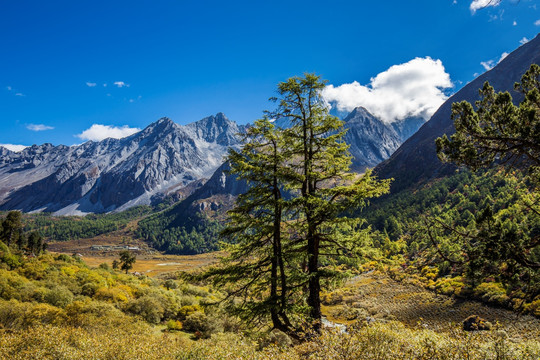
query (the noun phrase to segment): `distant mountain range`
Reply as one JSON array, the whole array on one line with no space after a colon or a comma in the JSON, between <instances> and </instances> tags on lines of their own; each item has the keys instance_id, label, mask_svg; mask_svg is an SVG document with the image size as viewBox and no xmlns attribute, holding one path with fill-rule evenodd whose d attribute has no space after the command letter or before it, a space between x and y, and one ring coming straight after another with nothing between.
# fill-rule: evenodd
<instances>
[{"instance_id":1,"label":"distant mountain range","mask_svg":"<svg viewBox=\"0 0 540 360\"><path fill-rule=\"evenodd\" d=\"M90 141L78 146L54 146L50 144L36 145L15 153L0 146L0 210L21 210L25 212L53 212L59 215L75 215L123 210L136 205L155 203L169 195L178 200L195 192L200 200L216 192L236 195L239 189L220 189L220 178L224 184L236 183L220 167L229 148L239 148L240 142L237 135L245 130L245 126L241 126L230 120L222 112L184 126L179 125L167 118L161 119L137 133L122 139L107 139L97 142ZM353 156L352 171L362 172L368 167L373 167L390 156L408 136L422 124L421 120L412 118L388 125L371 114L365 109L359 106L344 119L347 132L345 139Z\"/></svg>"},{"instance_id":2,"label":"distant mountain range","mask_svg":"<svg viewBox=\"0 0 540 360\"><path fill-rule=\"evenodd\" d=\"M391 189L393 193L437 177L451 173L456 168L451 165L441 163L436 156L435 139L445 134L449 135L455 132L454 126L451 117L451 107L452 103L465 100L473 104L479 97L479 90L487 80L498 91L509 91L516 102L520 101L522 97L520 93L513 90L514 82L519 82L523 74L533 63L540 64L540 35L512 52L495 67L478 77L448 99L426 123L397 149L388 160L384 161L375 168L375 173L381 178L394 178Z\"/></svg>"},{"instance_id":3,"label":"distant mountain range","mask_svg":"<svg viewBox=\"0 0 540 360\"><path fill-rule=\"evenodd\" d=\"M34 211L46 211L61 214L78 214L119 210L142 204L148 204L155 198L184 187L194 181L210 177L221 164L229 148L240 146L236 134L243 131L243 127L227 119L224 114L219 113L183 127L164 117L139 132L123 139L107 139L97 142L90 141L78 146L54 146L50 144L29 147L19 153L0 148L0 209L6 210L17 209L27 212Z\"/></svg>"}]
</instances>

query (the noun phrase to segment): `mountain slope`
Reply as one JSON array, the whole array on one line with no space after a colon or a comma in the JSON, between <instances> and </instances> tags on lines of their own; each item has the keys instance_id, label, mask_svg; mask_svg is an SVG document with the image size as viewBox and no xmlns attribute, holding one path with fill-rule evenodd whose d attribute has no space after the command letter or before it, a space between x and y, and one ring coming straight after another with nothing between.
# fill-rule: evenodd
<instances>
[{"instance_id":1,"label":"mountain slope","mask_svg":"<svg viewBox=\"0 0 540 360\"><path fill-rule=\"evenodd\" d=\"M450 173L455 167L443 164L437 159L434 140L444 134L452 134L455 130L450 116L452 103L465 100L474 103L478 98L478 91L483 85L485 81L489 81L496 91L509 91L515 99L519 99L519 94L513 90L514 83L520 80L523 73L529 68L532 63L540 64L540 35L518 48L504 59L495 67L477 78L448 99L437 111L428 122L423 125L417 132L401 145L391 157L376 167L374 172L381 178L394 178L395 180L392 185L392 192L399 191L417 183Z\"/></svg>"},{"instance_id":2,"label":"mountain slope","mask_svg":"<svg viewBox=\"0 0 540 360\"><path fill-rule=\"evenodd\" d=\"M177 125L169 119L163 118L137 133L122 139L108 139L98 142L88 142L78 146L67 147L62 145L54 147L50 144L35 145L18 153L3 150L0 159L0 209L19 209L25 211L54 211L60 214L76 214L92 212L105 212L150 203L153 197L187 185L193 181L210 177L222 163L229 147L240 145L235 135L243 129L220 113L185 126Z\"/></svg>"},{"instance_id":3,"label":"mountain slope","mask_svg":"<svg viewBox=\"0 0 540 360\"><path fill-rule=\"evenodd\" d=\"M168 253L183 254L192 254L218 250L219 232L223 226L223 222L226 211L233 207L237 196L247 190L247 182L237 180L235 176L226 173L230 168L227 161L219 167L208 181L187 198L166 210L149 217L139 222L138 234L155 248Z\"/></svg>"}]
</instances>

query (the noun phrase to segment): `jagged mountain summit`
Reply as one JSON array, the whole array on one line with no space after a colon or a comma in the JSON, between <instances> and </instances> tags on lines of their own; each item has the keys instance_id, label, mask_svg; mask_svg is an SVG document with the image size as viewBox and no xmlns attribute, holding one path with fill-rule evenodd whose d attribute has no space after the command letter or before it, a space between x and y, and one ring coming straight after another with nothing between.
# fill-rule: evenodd
<instances>
[{"instance_id":1,"label":"jagged mountain summit","mask_svg":"<svg viewBox=\"0 0 540 360\"><path fill-rule=\"evenodd\" d=\"M429 121L422 126L419 130L399 147L390 158L377 166L374 172L381 178L394 178L391 189L393 193L433 178L451 173L455 168L451 165L441 163L436 154L435 139L445 134L452 135L455 131L451 115L451 107L452 103L465 100L473 104L479 98L479 90L487 80L493 86L496 91L509 91L515 101L519 102L522 98L521 94L513 90L514 83L520 81L522 75L533 63L540 64L540 35L527 43L521 46L506 57L496 66L468 84L442 104Z\"/></svg>"},{"instance_id":2,"label":"jagged mountain summit","mask_svg":"<svg viewBox=\"0 0 540 360\"><path fill-rule=\"evenodd\" d=\"M90 141L78 146L54 146L50 144L36 145L16 153L0 147L0 209L8 210L17 209L27 212L34 211L50 211L65 215L120 210L136 205L150 203L154 197L169 193L194 181L210 177L221 164L229 148L240 146L236 135L244 129L221 113L184 126L179 125L167 118L161 119L137 133L122 139L107 139L97 142Z\"/></svg>"},{"instance_id":3,"label":"jagged mountain summit","mask_svg":"<svg viewBox=\"0 0 540 360\"><path fill-rule=\"evenodd\" d=\"M359 172L363 171L368 167L373 167L390 156L401 144L400 136L392 126L385 123L371 114L364 107L356 107L348 116L344 118L346 132L344 139L350 146L349 151L353 157L351 166L351 170Z\"/></svg>"}]
</instances>

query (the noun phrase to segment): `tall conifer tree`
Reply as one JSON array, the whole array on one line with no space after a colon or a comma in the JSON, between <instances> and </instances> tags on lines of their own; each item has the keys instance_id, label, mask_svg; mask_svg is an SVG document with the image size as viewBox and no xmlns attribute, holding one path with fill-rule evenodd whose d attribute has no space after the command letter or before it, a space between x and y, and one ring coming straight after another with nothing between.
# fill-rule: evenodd
<instances>
[{"instance_id":1,"label":"tall conifer tree","mask_svg":"<svg viewBox=\"0 0 540 360\"><path fill-rule=\"evenodd\" d=\"M314 322L316 331L320 326L321 314L320 292L321 288L321 278L325 272L320 269L321 256L338 255L354 246L355 234L359 219L350 219L343 215L348 210L354 209L362 205L367 198L378 196L388 191L389 181L376 181L368 172L361 177L349 172L351 157L348 151L348 146L343 139L344 134L343 121L329 114L328 107L320 94L326 83L319 76L306 73L304 77L293 77L278 85L279 97L274 99L278 104L278 110L271 114L274 118L285 118L291 125L284 131L285 141L288 147L288 159L292 176L286 186L297 195L291 202L298 215L296 223L299 236L298 242L302 243L307 262L307 302L310 317Z\"/></svg>"},{"instance_id":2,"label":"tall conifer tree","mask_svg":"<svg viewBox=\"0 0 540 360\"><path fill-rule=\"evenodd\" d=\"M217 285L229 285L229 304L236 313L253 324L265 324L265 319L270 318L273 327L290 334L294 335L293 325L290 317L298 301L290 301L293 294L290 289L292 267L286 268L286 256L284 240L282 235L286 208L282 193L283 179L287 170L285 166L287 161L284 151L283 136L268 119L264 118L255 122L253 126L248 128L243 140L243 148L239 151L231 150L228 157L230 173L247 182L249 190L238 197L235 208L229 212L230 221L221 235L231 243L226 248L228 256L224 258L219 266L208 271L204 276L213 279Z\"/></svg>"},{"instance_id":3,"label":"tall conifer tree","mask_svg":"<svg viewBox=\"0 0 540 360\"><path fill-rule=\"evenodd\" d=\"M361 220L348 218L345 213L362 205L367 198L381 195L388 191L389 181L377 181L367 172L362 176L349 172L350 158L347 145L343 140L343 122L330 115L320 93L325 86L318 76L306 74L304 78L296 77L278 85L278 109L248 128L241 151L230 151L229 159L231 173L248 182L249 190L238 198L236 206L229 214L231 219L222 235L232 243L226 247L228 254L219 265L205 272L204 277L213 279L217 285L229 286L228 303L240 316L249 321L270 319L274 327L295 336L300 315L307 315L314 323L315 331L320 327L321 313L320 292L322 278L336 274L320 267L321 259L333 256L339 256L352 251L359 241L368 238L369 229L360 229ZM284 118L291 125L285 129L276 128L269 118Z\"/></svg>"}]
</instances>

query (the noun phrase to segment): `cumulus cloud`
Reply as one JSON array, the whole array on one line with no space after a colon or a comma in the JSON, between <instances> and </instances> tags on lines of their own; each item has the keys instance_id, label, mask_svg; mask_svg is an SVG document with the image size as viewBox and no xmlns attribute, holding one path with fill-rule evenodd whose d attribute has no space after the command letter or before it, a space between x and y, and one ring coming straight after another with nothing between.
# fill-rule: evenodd
<instances>
[{"instance_id":1,"label":"cumulus cloud","mask_svg":"<svg viewBox=\"0 0 540 360\"><path fill-rule=\"evenodd\" d=\"M449 74L445 70L441 61L427 58L416 58L406 63L393 66L371 79L369 85L362 85L356 81L338 86L329 85L324 89L323 94L324 99L340 111L352 111L355 107L362 106L376 116L389 123L412 116L422 117L427 121L447 98L443 90L453 87Z\"/></svg>"},{"instance_id":2,"label":"cumulus cloud","mask_svg":"<svg viewBox=\"0 0 540 360\"><path fill-rule=\"evenodd\" d=\"M54 127L41 124L30 124L26 126L26 128L32 131L43 131L50 130L54 129Z\"/></svg>"},{"instance_id":3,"label":"cumulus cloud","mask_svg":"<svg viewBox=\"0 0 540 360\"><path fill-rule=\"evenodd\" d=\"M86 85L89 87L93 87L97 86L97 83L90 82L86 82Z\"/></svg>"},{"instance_id":4,"label":"cumulus cloud","mask_svg":"<svg viewBox=\"0 0 540 360\"><path fill-rule=\"evenodd\" d=\"M125 87L129 87L131 85L124 83L126 82L120 81L115 81L117 82L112 83L119 88Z\"/></svg>"},{"instance_id":5,"label":"cumulus cloud","mask_svg":"<svg viewBox=\"0 0 540 360\"><path fill-rule=\"evenodd\" d=\"M481 64L484 68L486 71L491 70L494 66L498 64L505 58L510 54L506 52L503 52L498 60L490 60L482 62L481 63Z\"/></svg>"},{"instance_id":6,"label":"cumulus cloud","mask_svg":"<svg viewBox=\"0 0 540 360\"><path fill-rule=\"evenodd\" d=\"M478 10L483 8L490 7L494 7L498 6L501 2L503 0L473 0L471 4L470 5L470 9L473 14Z\"/></svg>"},{"instance_id":7,"label":"cumulus cloud","mask_svg":"<svg viewBox=\"0 0 540 360\"><path fill-rule=\"evenodd\" d=\"M540 19L536 21L534 23L535 26L540 26Z\"/></svg>"},{"instance_id":8,"label":"cumulus cloud","mask_svg":"<svg viewBox=\"0 0 540 360\"><path fill-rule=\"evenodd\" d=\"M85 140L99 141L108 138L113 138L117 139L126 137L142 130L138 128L131 128L126 125L119 127L97 124L93 124L90 128L84 131L80 134L77 134L76 137Z\"/></svg>"},{"instance_id":9,"label":"cumulus cloud","mask_svg":"<svg viewBox=\"0 0 540 360\"><path fill-rule=\"evenodd\" d=\"M517 26L517 21L513 21L513 26Z\"/></svg>"},{"instance_id":10,"label":"cumulus cloud","mask_svg":"<svg viewBox=\"0 0 540 360\"><path fill-rule=\"evenodd\" d=\"M3 147L11 151L15 152L19 152L25 149L28 146L23 145L7 144L0 144L0 147Z\"/></svg>"},{"instance_id":11,"label":"cumulus cloud","mask_svg":"<svg viewBox=\"0 0 540 360\"><path fill-rule=\"evenodd\" d=\"M525 37L524 37L520 40L520 44L522 44L522 45L527 43L528 41L529 43L529 39L528 39Z\"/></svg>"}]
</instances>

